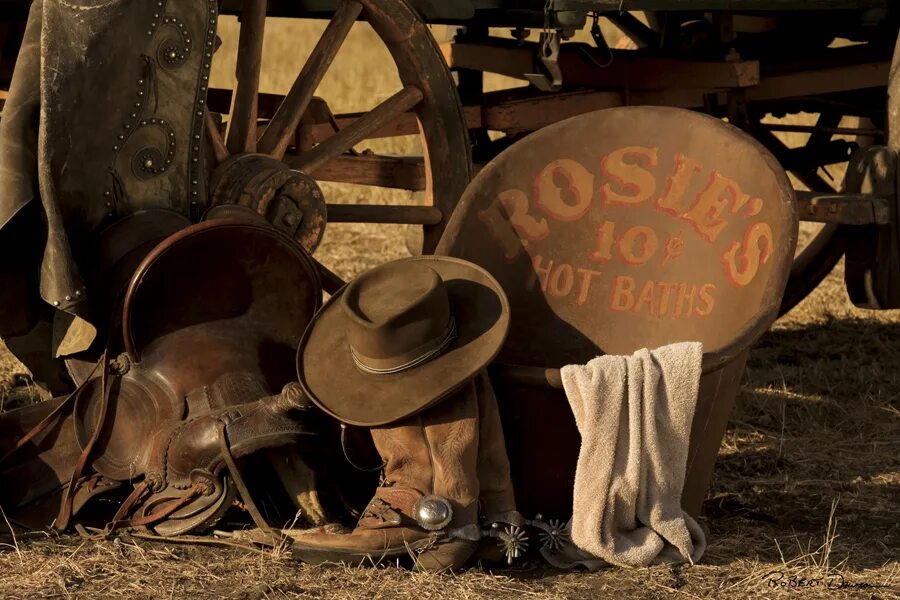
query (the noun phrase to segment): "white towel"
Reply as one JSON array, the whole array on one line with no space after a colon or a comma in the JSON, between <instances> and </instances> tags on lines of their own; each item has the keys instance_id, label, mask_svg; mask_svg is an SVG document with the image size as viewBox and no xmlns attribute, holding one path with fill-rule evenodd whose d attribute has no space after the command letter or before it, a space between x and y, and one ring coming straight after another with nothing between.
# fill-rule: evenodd
<instances>
[{"instance_id":1,"label":"white towel","mask_svg":"<svg viewBox=\"0 0 900 600\"><path fill-rule=\"evenodd\" d=\"M562 368L562 381L582 439L575 479L571 540L580 551L556 557L555 563L582 564L594 569L602 565L593 556L615 565L637 567L664 562L699 560L706 548L705 534L696 521L683 511L680 504L685 477L689 439L702 369L702 346L698 343L679 343L652 350L643 349L630 356L601 356L582 366L571 365Z\"/></svg>"}]
</instances>

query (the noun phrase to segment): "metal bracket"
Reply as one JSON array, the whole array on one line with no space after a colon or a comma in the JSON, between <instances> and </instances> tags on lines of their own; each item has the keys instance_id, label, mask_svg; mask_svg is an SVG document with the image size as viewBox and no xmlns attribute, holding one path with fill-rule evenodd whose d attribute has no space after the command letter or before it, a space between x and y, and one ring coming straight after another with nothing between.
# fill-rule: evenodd
<instances>
[{"instance_id":1,"label":"metal bracket","mask_svg":"<svg viewBox=\"0 0 900 600\"><path fill-rule=\"evenodd\" d=\"M542 73L524 73L524 78L542 92L555 92L561 89L563 82L562 71L559 64L559 59L561 40L559 33L555 31L545 31L540 34L539 54L540 64L543 69Z\"/></svg>"}]
</instances>

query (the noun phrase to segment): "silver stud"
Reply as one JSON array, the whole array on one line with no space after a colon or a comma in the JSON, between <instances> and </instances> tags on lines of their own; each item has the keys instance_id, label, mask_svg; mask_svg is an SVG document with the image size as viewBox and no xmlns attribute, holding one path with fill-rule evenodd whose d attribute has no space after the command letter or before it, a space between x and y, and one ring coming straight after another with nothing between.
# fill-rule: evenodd
<instances>
[{"instance_id":1,"label":"silver stud","mask_svg":"<svg viewBox=\"0 0 900 600\"><path fill-rule=\"evenodd\" d=\"M65 296L65 300L67 301L71 301L72 297L70 295L66 295L68 296Z\"/></svg>"},{"instance_id":2,"label":"silver stud","mask_svg":"<svg viewBox=\"0 0 900 600\"><path fill-rule=\"evenodd\" d=\"M59 306L60 304L60 302L58 301L54 301L53 304L55 306Z\"/></svg>"},{"instance_id":3,"label":"silver stud","mask_svg":"<svg viewBox=\"0 0 900 600\"><path fill-rule=\"evenodd\" d=\"M83 293L79 290L78 289L75 293L76 298L77 297L80 297L82 294Z\"/></svg>"}]
</instances>

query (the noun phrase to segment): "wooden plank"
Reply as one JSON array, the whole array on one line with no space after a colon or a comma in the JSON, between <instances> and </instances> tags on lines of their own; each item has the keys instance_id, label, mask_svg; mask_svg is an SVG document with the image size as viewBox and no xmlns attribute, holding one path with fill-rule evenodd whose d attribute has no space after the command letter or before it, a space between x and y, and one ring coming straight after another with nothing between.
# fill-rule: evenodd
<instances>
[{"instance_id":1,"label":"wooden plank","mask_svg":"<svg viewBox=\"0 0 900 600\"><path fill-rule=\"evenodd\" d=\"M783 10L833 10L879 8L889 8L889 0L629 0L626 10L658 10L675 11L698 10L758 11ZM614 11L622 11L622 0L556 0L555 10Z\"/></svg>"},{"instance_id":2,"label":"wooden plank","mask_svg":"<svg viewBox=\"0 0 900 600\"><path fill-rule=\"evenodd\" d=\"M367 140L408 135L419 135L420 131L417 116L413 113L407 113L394 119L368 136ZM317 144L336 134L334 127L335 124L341 130L347 128L357 119L365 115L367 113L347 113L347 114L334 115L334 125L329 121L323 120L311 126L312 138ZM468 128L478 128L482 126L480 107L465 107L464 112Z\"/></svg>"},{"instance_id":3,"label":"wooden plank","mask_svg":"<svg viewBox=\"0 0 900 600\"><path fill-rule=\"evenodd\" d=\"M759 84L746 90L745 97L748 102L782 99L886 86L890 71L890 60L885 60L811 70L788 72L764 76Z\"/></svg>"},{"instance_id":4,"label":"wooden plank","mask_svg":"<svg viewBox=\"0 0 900 600\"><path fill-rule=\"evenodd\" d=\"M491 130L504 131L532 131L567 118L593 111L627 105L658 105L688 108L700 108L703 104L703 95L701 90L660 90L627 94L616 91L586 91L570 92L497 101L489 94L485 96L485 104L481 110L481 121L483 126Z\"/></svg>"},{"instance_id":5,"label":"wooden plank","mask_svg":"<svg viewBox=\"0 0 900 600\"><path fill-rule=\"evenodd\" d=\"M702 61L636 56L634 52L613 50L614 60L607 66L599 66L604 60L593 47L578 43L562 44L559 61L564 83L572 85L589 85L595 87L626 87L632 90L656 90L674 88L726 89L753 86L760 82L759 61ZM502 40L494 43L469 43L447 42L441 46L446 62L453 68L463 68L496 73L523 80L525 74L534 72L539 49L538 44L511 45Z\"/></svg>"},{"instance_id":6,"label":"wooden plank","mask_svg":"<svg viewBox=\"0 0 900 600\"><path fill-rule=\"evenodd\" d=\"M405 205L363 205L341 204L327 204L327 218L329 223L367 223L390 224L408 224L434 226L442 222L443 216L441 210L433 206Z\"/></svg>"},{"instance_id":7,"label":"wooden plank","mask_svg":"<svg viewBox=\"0 0 900 600\"><path fill-rule=\"evenodd\" d=\"M426 173L424 161L421 157L395 157L372 155L350 156L345 154L319 167L309 174L318 180L348 183L414 191L426 190ZM290 166L295 157L287 154L284 160Z\"/></svg>"}]
</instances>

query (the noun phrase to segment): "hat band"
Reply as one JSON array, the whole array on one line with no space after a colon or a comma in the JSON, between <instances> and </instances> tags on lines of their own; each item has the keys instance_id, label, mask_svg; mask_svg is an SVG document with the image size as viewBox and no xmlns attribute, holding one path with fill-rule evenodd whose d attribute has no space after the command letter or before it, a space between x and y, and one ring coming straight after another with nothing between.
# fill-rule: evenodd
<instances>
[{"instance_id":1,"label":"hat band","mask_svg":"<svg viewBox=\"0 0 900 600\"><path fill-rule=\"evenodd\" d=\"M434 358L443 352L457 338L457 329L455 320L451 317L443 334L410 351L395 357L384 359L379 359L363 356L351 345L350 350L353 361L359 369L367 373L380 375L397 373L420 365Z\"/></svg>"}]
</instances>

